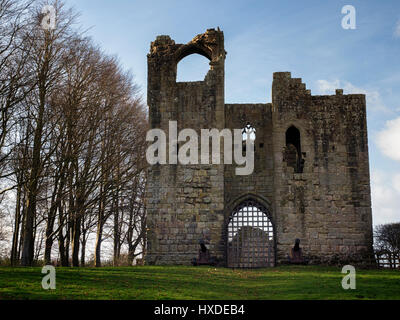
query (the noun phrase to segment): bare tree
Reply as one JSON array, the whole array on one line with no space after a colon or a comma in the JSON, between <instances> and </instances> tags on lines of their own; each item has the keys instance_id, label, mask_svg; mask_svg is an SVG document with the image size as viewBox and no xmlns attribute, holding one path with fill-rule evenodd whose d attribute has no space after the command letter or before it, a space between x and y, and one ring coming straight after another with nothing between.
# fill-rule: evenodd
<instances>
[{"instance_id":1,"label":"bare tree","mask_svg":"<svg viewBox=\"0 0 400 320\"><path fill-rule=\"evenodd\" d=\"M141 103L137 96L137 88L133 86L130 74L123 73L115 59L109 59L108 64L108 91L106 96L105 105L111 106L106 114L101 130L102 139L101 148L101 176L99 192L99 203L97 227L95 259L96 266L100 266L101 243L103 239L104 226L109 218L114 214L114 257L118 258L121 248L121 229L120 222L122 218L121 204L122 192L126 191L127 183L144 170L144 154L143 150L146 125L145 114Z\"/></svg>"},{"instance_id":2,"label":"bare tree","mask_svg":"<svg viewBox=\"0 0 400 320\"><path fill-rule=\"evenodd\" d=\"M134 181L132 191L132 193L129 198L128 211L128 218L126 236L126 240L128 247L128 262L131 266L135 258L140 255L145 255L146 243L146 216L145 199L145 195L146 177L144 172L143 175L139 175Z\"/></svg>"},{"instance_id":3,"label":"bare tree","mask_svg":"<svg viewBox=\"0 0 400 320\"><path fill-rule=\"evenodd\" d=\"M68 11L63 11L63 3L56 1L53 4L56 10L57 22L56 28L47 30L41 28L41 9L44 4L40 4L33 9L32 18L30 25L31 30L24 35L24 42L31 52L29 60L29 67L32 71L35 77L35 86L31 93L27 97L26 101L30 108L34 110L34 127L32 153L32 158L29 176L27 180L27 185L26 207L21 264L27 266L32 264L34 257L34 223L36 215L36 209L40 178L45 164L44 159L49 157L49 155L43 156L44 139L48 102L53 90L58 89L59 79L63 76L62 59L64 56L66 47L72 36L71 26L74 21L74 16Z\"/></svg>"},{"instance_id":4,"label":"bare tree","mask_svg":"<svg viewBox=\"0 0 400 320\"><path fill-rule=\"evenodd\" d=\"M62 266L69 266L71 257L72 266L84 266L90 237L96 236L94 249L96 266L101 266L101 243L106 240L112 240L114 245L114 261L116 265L126 248L131 264L135 257L143 253L145 246L145 223L144 192L146 163L145 156L147 121L144 107L130 73L123 70L117 58L107 55L74 27L75 13L66 9L61 1L51 2L56 9L57 22L55 30L41 29L42 6L48 2L35 1L29 4L22 0L0 0L0 4L8 4L8 21L19 21L14 32L0 39L0 48L6 48L4 39L11 39L11 44L3 54L0 49L0 62L5 61L6 68L0 70L0 105L2 109L0 145L0 184L5 186L0 195L11 191L15 196L11 253L12 264L32 265L33 261L43 258L46 263L51 263L55 252L55 243L59 243L57 250ZM0 7L0 22L4 10ZM21 11L20 17L13 16Z\"/></svg>"},{"instance_id":5,"label":"bare tree","mask_svg":"<svg viewBox=\"0 0 400 320\"><path fill-rule=\"evenodd\" d=\"M24 47L23 42L23 35L27 28L26 13L26 9L30 7L31 2L18 2L10 0L0 0L0 177L5 178L12 176L13 172L12 170L5 171L7 167L7 162L13 150L13 140L10 136L10 132L15 129L18 122L18 115L20 111L20 104L33 87L33 80L28 69L27 60L29 56L29 48ZM13 184L0 191L1 194L17 187Z\"/></svg>"},{"instance_id":6,"label":"bare tree","mask_svg":"<svg viewBox=\"0 0 400 320\"><path fill-rule=\"evenodd\" d=\"M375 250L377 254L385 257L388 261L391 267L400 262L400 223L393 223L389 224L380 225L376 226L374 231L375 239Z\"/></svg>"}]
</instances>

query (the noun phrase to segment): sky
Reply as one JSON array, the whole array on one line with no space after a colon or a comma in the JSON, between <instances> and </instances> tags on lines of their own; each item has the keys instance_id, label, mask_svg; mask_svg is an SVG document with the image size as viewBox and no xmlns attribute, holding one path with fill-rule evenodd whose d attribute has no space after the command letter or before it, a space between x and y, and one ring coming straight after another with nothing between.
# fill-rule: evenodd
<instances>
[{"instance_id":1,"label":"sky","mask_svg":"<svg viewBox=\"0 0 400 320\"><path fill-rule=\"evenodd\" d=\"M66 5L80 13L80 24L108 54L117 55L124 67L131 70L146 100L147 66L147 55L151 42L159 35L169 35L178 43L187 43L196 35L217 27L224 31L226 52L225 103L262 103L271 102L272 73L279 71L291 71L292 77L301 78L314 95L323 94L335 94L335 88L344 89L344 94L355 93L366 93L373 217L374 225L400 221L400 0L362 0L332 1L320 0L232 1L204 0L200 1L184 0L141 1L123 0L65 0ZM202 80L209 68L207 59L198 55L191 55L178 64L178 81ZM342 24L342 7L351 4L356 12L356 29L343 29Z\"/></svg>"}]
</instances>

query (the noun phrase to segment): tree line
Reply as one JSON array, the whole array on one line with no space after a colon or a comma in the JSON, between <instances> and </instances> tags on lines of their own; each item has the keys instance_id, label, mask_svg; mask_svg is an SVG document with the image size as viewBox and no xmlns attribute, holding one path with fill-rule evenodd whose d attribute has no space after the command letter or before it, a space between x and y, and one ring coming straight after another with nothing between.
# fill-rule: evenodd
<instances>
[{"instance_id":1,"label":"tree line","mask_svg":"<svg viewBox=\"0 0 400 320\"><path fill-rule=\"evenodd\" d=\"M113 242L113 263L118 264L122 254L126 256L129 263L142 254L146 245L146 221L144 199L146 176L146 166L145 155L147 123L145 108L141 100L139 88L134 82L131 73L124 70L116 57L108 55L83 32L77 23L78 15L59 0L49 4L55 9L56 19L55 28L43 28L42 21L48 17L41 11L48 2L19 0L0 0L0 218L3 222L0 237L7 238L10 245L10 262L15 265L29 266L41 258L47 264L56 259L61 266L85 266L88 246L93 246L95 266L101 266L102 244L106 239ZM4 231L4 217L7 213L11 215L12 227L7 235Z\"/></svg>"}]
</instances>

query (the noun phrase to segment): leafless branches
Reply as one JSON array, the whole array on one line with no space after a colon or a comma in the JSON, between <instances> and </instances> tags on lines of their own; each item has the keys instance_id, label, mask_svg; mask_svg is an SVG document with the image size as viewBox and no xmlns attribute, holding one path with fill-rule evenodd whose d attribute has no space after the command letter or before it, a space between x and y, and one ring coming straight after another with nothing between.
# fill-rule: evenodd
<instances>
[{"instance_id":1,"label":"leafless branches","mask_svg":"<svg viewBox=\"0 0 400 320\"><path fill-rule=\"evenodd\" d=\"M114 244L114 260L116 265L125 247L131 264L136 256L140 254L145 246L145 224L144 187L146 180L145 144L146 116L138 88L134 85L131 74L123 70L117 58L107 55L82 33L77 31L75 13L65 8L61 0L50 3L56 8L57 20L56 29L45 30L41 26L41 9L45 2L33 2L0 0L0 127L0 193L13 195L15 208L11 244L11 262L30 266L36 259L43 259L49 264L57 251L61 265L84 265L90 236L95 235L94 251L96 265L101 266L101 244L106 239L112 239Z\"/></svg>"}]
</instances>

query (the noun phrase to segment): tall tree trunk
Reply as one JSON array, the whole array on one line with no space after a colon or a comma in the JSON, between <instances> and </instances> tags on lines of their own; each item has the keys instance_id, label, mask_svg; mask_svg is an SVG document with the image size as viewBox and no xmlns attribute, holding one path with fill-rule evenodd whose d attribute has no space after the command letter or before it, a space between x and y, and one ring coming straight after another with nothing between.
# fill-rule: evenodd
<instances>
[{"instance_id":1,"label":"tall tree trunk","mask_svg":"<svg viewBox=\"0 0 400 320\"><path fill-rule=\"evenodd\" d=\"M65 258L67 262L67 266L70 266L69 256L70 250L71 231L71 224L68 220L67 226L67 230L65 240Z\"/></svg>"},{"instance_id":2,"label":"tall tree trunk","mask_svg":"<svg viewBox=\"0 0 400 320\"><path fill-rule=\"evenodd\" d=\"M11 265L16 265L18 260L18 245L19 235L21 220L21 200L22 186L20 185L19 184L17 189L16 206L14 224L14 229L12 242L12 246L10 259L11 261Z\"/></svg>"},{"instance_id":3,"label":"tall tree trunk","mask_svg":"<svg viewBox=\"0 0 400 320\"><path fill-rule=\"evenodd\" d=\"M96 240L95 249L95 267L101 267L101 247L103 228L103 224L102 220L99 220L97 226Z\"/></svg>"},{"instance_id":4,"label":"tall tree trunk","mask_svg":"<svg viewBox=\"0 0 400 320\"><path fill-rule=\"evenodd\" d=\"M53 231L56 218L57 208L61 209L61 201L63 186L64 185L63 180L63 170L62 168L57 178L56 178L52 197L51 201L51 205L49 211L46 228L45 252L45 263L47 264L51 263L51 252L54 240L54 236ZM62 227L62 224L58 225ZM59 179L61 179L60 184ZM60 224L62 222L59 220Z\"/></svg>"},{"instance_id":5,"label":"tall tree trunk","mask_svg":"<svg viewBox=\"0 0 400 320\"><path fill-rule=\"evenodd\" d=\"M120 244L120 238L121 238L119 222L119 214L118 205L113 205L114 219L114 239L113 258L113 266L117 266L119 261L120 255L120 248L119 250ZM118 201L118 195L116 201L117 203Z\"/></svg>"},{"instance_id":6,"label":"tall tree trunk","mask_svg":"<svg viewBox=\"0 0 400 320\"><path fill-rule=\"evenodd\" d=\"M66 267L68 266L68 261L66 260L65 251L65 244L64 240L65 240L63 235L62 228L60 228L58 236L59 251L60 261L61 266Z\"/></svg>"},{"instance_id":7,"label":"tall tree trunk","mask_svg":"<svg viewBox=\"0 0 400 320\"><path fill-rule=\"evenodd\" d=\"M24 237L23 242L22 249L21 266L30 266L33 264L34 254L34 217L36 213L36 195L30 189L29 193L28 198L26 215L24 233Z\"/></svg>"},{"instance_id":8,"label":"tall tree trunk","mask_svg":"<svg viewBox=\"0 0 400 320\"><path fill-rule=\"evenodd\" d=\"M84 199L82 198L83 194L82 190L78 189L77 198L75 204L76 204L74 208L75 208L73 216L72 241L72 265L75 267L79 267L79 254L80 242L82 222L85 209L84 208Z\"/></svg>"},{"instance_id":9,"label":"tall tree trunk","mask_svg":"<svg viewBox=\"0 0 400 320\"><path fill-rule=\"evenodd\" d=\"M60 260L61 266L66 267L68 267L68 258L66 254L65 239L66 237L63 232L64 227L60 227L58 233L58 240L59 250ZM60 226L64 226L68 234L68 225L65 220L66 220L65 212L64 212L62 199L58 203L58 211L59 217L58 215L59 224Z\"/></svg>"},{"instance_id":10,"label":"tall tree trunk","mask_svg":"<svg viewBox=\"0 0 400 320\"><path fill-rule=\"evenodd\" d=\"M20 260L22 249L24 239L24 235L25 221L26 213L25 215L26 209L25 205L26 203L26 194L24 191L24 194L22 202L22 218L21 231L21 235L19 240L17 256L17 260Z\"/></svg>"},{"instance_id":11,"label":"tall tree trunk","mask_svg":"<svg viewBox=\"0 0 400 320\"><path fill-rule=\"evenodd\" d=\"M85 265L86 246L86 235L85 231L82 235L81 252L81 258L80 263L83 268Z\"/></svg>"},{"instance_id":12,"label":"tall tree trunk","mask_svg":"<svg viewBox=\"0 0 400 320\"><path fill-rule=\"evenodd\" d=\"M54 239L53 235L53 231L55 220L55 210L54 206L52 206L49 211L49 212L46 229L45 240L45 252L44 257L46 265L51 263L51 252L53 244Z\"/></svg>"},{"instance_id":13,"label":"tall tree trunk","mask_svg":"<svg viewBox=\"0 0 400 320\"><path fill-rule=\"evenodd\" d=\"M75 217L72 226L72 266L75 267L79 267L79 255L80 239L81 221L81 217L78 216L81 214L77 213L78 217Z\"/></svg>"},{"instance_id":14,"label":"tall tree trunk","mask_svg":"<svg viewBox=\"0 0 400 320\"><path fill-rule=\"evenodd\" d=\"M105 221L104 222L105 210L105 201L104 197L103 184L100 185L99 207L98 215L97 228L96 236L95 253L95 266L97 267L101 267L101 248L103 229Z\"/></svg>"},{"instance_id":15,"label":"tall tree trunk","mask_svg":"<svg viewBox=\"0 0 400 320\"><path fill-rule=\"evenodd\" d=\"M41 153L42 145L43 123L45 107L46 88L45 87L45 75L47 71L47 65L45 62L45 65L41 71L40 80L41 85L39 87L39 98L40 100L36 128L34 134L34 141L32 155L32 161L31 170L28 182L28 188L26 217L25 221L24 236L21 261L22 266L31 266L34 258L34 223L36 215L36 200L38 192L38 185L41 168Z\"/></svg>"}]
</instances>

